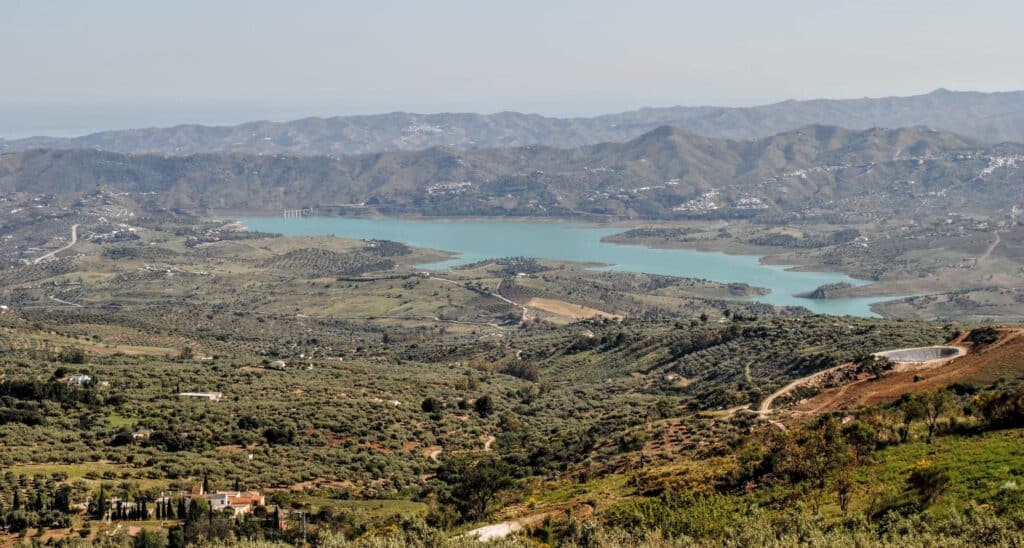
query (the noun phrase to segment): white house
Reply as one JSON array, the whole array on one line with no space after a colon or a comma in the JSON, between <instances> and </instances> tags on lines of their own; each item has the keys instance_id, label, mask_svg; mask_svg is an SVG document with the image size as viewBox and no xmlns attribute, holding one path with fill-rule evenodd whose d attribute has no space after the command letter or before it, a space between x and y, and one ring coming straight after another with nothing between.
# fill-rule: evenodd
<instances>
[{"instance_id":1,"label":"white house","mask_svg":"<svg viewBox=\"0 0 1024 548\"><path fill-rule=\"evenodd\" d=\"M90 376L85 374L78 373L68 376L68 382L72 384L81 385L88 383L92 380Z\"/></svg>"},{"instance_id":2,"label":"white house","mask_svg":"<svg viewBox=\"0 0 1024 548\"><path fill-rule=\"evenodd\" d=\"M220 401L224 395L220 392L182 392L177 395L183 398L190 398L205 399L211 401Z\"/></svg>"}]
</instances>

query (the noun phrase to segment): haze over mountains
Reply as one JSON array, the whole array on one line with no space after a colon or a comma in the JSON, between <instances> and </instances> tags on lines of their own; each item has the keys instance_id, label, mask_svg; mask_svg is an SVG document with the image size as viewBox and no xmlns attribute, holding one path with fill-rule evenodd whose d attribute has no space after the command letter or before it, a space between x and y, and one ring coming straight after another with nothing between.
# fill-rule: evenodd
<instances>
[{"instance_id":1,"label":"haze over mountains","mask_svg":"<svg viewBox=\"0 0 1024 548\"><path fill-rule=\"evenodd\" d=\"M752 141L705 138L666 125L624 143L609 143L566 149L538 146L461 150L446 147L338 157L230 154L179 156L116 153L91 150L38 150L0 155L0 191L64 194L102 188L153 193L154 205L165 207L265 210L330 207L336 203L394 214L457 215L605 215L646 218L845 215L863 218L902 211L971 212L994 216L1008 216L1024 195L1024 143L987 144L951 133L922 129L874 129L858 131L817 124Z\"/></svg>"},{"instance_id":2,"label":"haze over mountains","mask_svg":"<svg viewBox=\"0 0 1024 548\"><path fill-rule=\"evenodd\" d=\"M58 149L88 148L114 152L183 155L211 152L311 155L340 155L423 149L439 145L460 149L510 147L534 144L568 148L606 142L624 142L661 126L673 126L701 136L735 139L758 139L812 124L832 125L853 129L896 128L922 126L955 133L989 143L1009 141L1024 142L1024 92L983 93L939 90L925 95L845 100L790 101L755 107L684 107L650 108L589 118L556 118L510 112L491 114L413 114L407 113L303 119L287 122L253 122L234 126L214 127L198 125L108 131L75 138L38 137L14 140L0 140L0 151L9 152L39 148Z\"/></svg>"}]
</instances>

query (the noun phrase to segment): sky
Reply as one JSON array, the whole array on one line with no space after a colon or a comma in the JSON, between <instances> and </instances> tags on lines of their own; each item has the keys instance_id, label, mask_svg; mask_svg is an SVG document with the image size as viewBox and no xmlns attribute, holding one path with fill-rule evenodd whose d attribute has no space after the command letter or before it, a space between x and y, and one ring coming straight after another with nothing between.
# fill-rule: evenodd
<instances>
[{"instance_id":1,"label":"sky","mask_svg":"<svg viewBox=\"0 0 1024 548\"><path fill-rule=\"evenodd\" d=\"M227 124L258 119L284 120L316 115L365 114L401 110L421 112L515 110L557 116L591 115L651 106L690 105L755 105L789 99L869 97L926 93L937 88L988 91L1024 89L1024 3L1019 0L975 0L969 3L940 0L673 0L430 0L276 0L0 0L0 136L73 135L97 130L188 123Z\"/></svg>"}]
</instances>

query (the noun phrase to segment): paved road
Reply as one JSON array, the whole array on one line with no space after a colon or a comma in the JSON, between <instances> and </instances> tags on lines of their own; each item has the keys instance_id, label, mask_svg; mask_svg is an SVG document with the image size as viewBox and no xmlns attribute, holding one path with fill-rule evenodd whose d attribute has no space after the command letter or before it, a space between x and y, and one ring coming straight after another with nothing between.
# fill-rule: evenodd
<instances>
[{"instance_id":1,"label":"paved road","mask_svg":"<svg viewBox=\"0 0 1024 548\"><path fill-rule=\"evenodd\" d=\"M77 231L79 224L72 225L71 234L71 241L66 245L56 250L37 258L33 262L33 264L38 264L43 261L52 258L57 254L70 248L77 243L78 236Z\"/></svg>"}]
</instances>

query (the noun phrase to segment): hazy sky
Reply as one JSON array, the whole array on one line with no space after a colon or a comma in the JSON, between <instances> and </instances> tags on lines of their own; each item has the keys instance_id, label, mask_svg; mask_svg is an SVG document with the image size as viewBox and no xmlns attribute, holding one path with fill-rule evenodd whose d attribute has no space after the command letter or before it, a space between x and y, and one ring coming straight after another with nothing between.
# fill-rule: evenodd
<instances>
[{"instance_id":1,"label":"hazy sky","mask_svg":"<svg viewBox=\"0 0 1024 548\"><path fill-rule=\"evenodd\" d=\"M186 122L229 123L258 118L285 119L303 116L393 111L530 111L554 115L579 115L676 104L750 105L794 98L910 95L940 88L986 90L1024 89L1024 2L1016 0L958 2L938 0L719 0L715 1L597 0L437 0L289 1L235 0L0 0L0 135L65 132Z\"/></svg>"}]
</instances>

